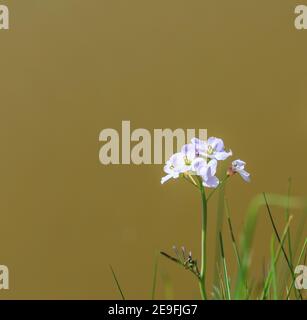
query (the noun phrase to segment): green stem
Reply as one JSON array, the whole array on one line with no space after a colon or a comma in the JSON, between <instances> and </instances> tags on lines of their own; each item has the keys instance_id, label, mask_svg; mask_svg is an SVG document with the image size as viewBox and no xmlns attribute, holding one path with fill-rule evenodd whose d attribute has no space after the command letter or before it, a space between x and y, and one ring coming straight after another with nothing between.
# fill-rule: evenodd
<instances>
[{"instance_id":1,"label":"green stem","mask_svg":"<svg viewBox=\"0 0 307 320\"><path fill-rule=\"evenodd\" d=\"M201 249L201 267L199 283L200 288L201 296L203 300L207 300L205 285L206 281L206 263L207 265L206 256L206 251L207 221L207 201L204 187L202 183L200 183L200 188L202 200L202 228Z\"/></svg>"}]
</instances>

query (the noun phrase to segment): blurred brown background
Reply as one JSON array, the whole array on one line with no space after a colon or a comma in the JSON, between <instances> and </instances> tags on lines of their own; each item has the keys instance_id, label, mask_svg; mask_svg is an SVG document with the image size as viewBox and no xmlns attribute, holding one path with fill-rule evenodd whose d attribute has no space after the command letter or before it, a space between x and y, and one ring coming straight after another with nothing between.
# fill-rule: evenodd
<instances>
[{"instance_id":1,"label":"blurred brown background","mask_svg":"<svg viewBox=\"0 0 307 320\"><path fill-rule=\"evenodd\" d=\"M119 297L109 269L111 263L128 298L150 298L154 253L161 249L169 251L173 244L185 246L199 257L200 223L200 198L193 188L182 181L161 186L162 166L156 165L104 166L99 163L99 132L104 128L121 129L121 120L130 120L133 128L207 128L210 135L221 136L237 156L247 161L254 180L248 186L237 176L227 188L236 234L241 230L247 206L254 195L263 191L286 194L290 175L293 180L293 194L306 196L306 141L307 32L294 29L294 7L302 2L287 0L228 1L136 0L101 1L61 0L40 1L0 0L10 8L10 31L0 30L0 137L1 141L0 220L0 263L9 266L11 291L0 291L0 298L58 298L111 299ZM157 298L199 298L198 286L190 274L160 258L157 292ZM262 213L253 252L252 272L256 278L261 275L263 258L268 253L271 227L266 215ZM209 222L209 253L212 262L215 245L215 203L211 204ZM224 235L231 272L236 270L227 228ZM284 220L282 211L273 209L281 230ZM211 282L213 266L211 262L208 267ZM300 212L294 217L297 224Z\"/></svg>"}]
</instances>

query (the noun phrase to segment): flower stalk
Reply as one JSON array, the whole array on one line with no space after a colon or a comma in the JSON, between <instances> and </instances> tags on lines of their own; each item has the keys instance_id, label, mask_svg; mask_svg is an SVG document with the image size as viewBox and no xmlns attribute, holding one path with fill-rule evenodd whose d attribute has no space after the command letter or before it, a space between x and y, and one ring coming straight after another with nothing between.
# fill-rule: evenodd
<instances>
[{"instance_id":1,"label":"flower stalk","mask_svg":"<svg viewBox=\"0 0 307 320\"><path fill-rule=\"evenodd\" d=\"M206 263L207 265L206 256L206 250L207 228L207 201L206 196L205 189L202 183L200 183L200 187L202 202L202 226L201 247L201 268L199 282L201 296L203 300L207 300L206 289Z\"/></svg>"},{"instance_id":2,"label":"flower stalk","mask_svg":"<svg viewBox=\"0 0 307 320\"><path fill-rule=\"evenodd\" d=\"M216 175L217 171L218 162L225 160L232 155L232 151L226 151L222 139L211 137L206 141L202 141L194 137L190 143L183 146L180 151L172 155L166 163L164 167L165 176L161 180L161 184L163 184L171 179L177 179L182 177L196 188L200 190L202 202L202 223L201 246L201 264L200 273L198 270L197 261L192 259L191 253L186 261L184 251L182 257L175 249L176 258L172 257L165 253L161 252L161 254L173 261L183 266L194 273L198 278L201 296L203 300L207 300L206 285L207 248L206 246L207 234L207 205L208 201L218 189L224 185L230 176L239 173L245 181L250 181L250 174L245 169L246 162L239 160L233 161L231 166L226 173L225 177L221 182ZM213 190L206 199L206 188L213 188Z\"/></svg>"}]
</instances>

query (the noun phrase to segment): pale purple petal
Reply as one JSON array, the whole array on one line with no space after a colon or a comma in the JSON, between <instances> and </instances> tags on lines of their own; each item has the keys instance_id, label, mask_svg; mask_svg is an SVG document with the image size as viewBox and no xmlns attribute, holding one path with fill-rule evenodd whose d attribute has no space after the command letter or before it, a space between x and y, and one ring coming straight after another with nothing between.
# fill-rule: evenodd
<instances>
[{"instance_id":1,"label":"pale purple petal","mask_svg":"<svg viewBox=\"0 0 307 320\"><path fill-rule=\"evenodd\" d=\"M161 178L161 184L163 184L172 178L172 175L170 174L167 175Z\"/></svg>"},{"instance_id":2,"label":"pale purple petal","mask_svg":"<svg viewBox=\"0 0 307 320\"><path fill-rule=\"evenodd\" d=\"M196 150L196 146L192 144L187 144L183 146L181 150L181 153L186 156L188 160L193 160L196 156L197 151Z\"/></svg>"},{"instance_id":3,"label":"pale purple petal","mask_svg":"<svg viewBox=\"0 0 307 320\"><path fill-rule=\"evenodd\" d=\"M202 167L206 166L207 165L206 161L202 158L195 158L192 163L192 170L196 172L198 175L198 173Z\"/></svg>"},{"instance_id":4,"label":"pale purple petal","mask_svg":"<svg viewBox=\"0 0 307 320\"><path fill-rule=\"evenodd\" d=\"M174 153L176 154L172 155L169 161L170 165L172 165L173 166L175 170L181 170L179 169L185 165L184 159L184 155L181 153Z\"/></svg>"},{"instance_id":5,"label":"pale purple petal","mask_svg":"<svg viewBox=\"0 0 307 320\"><path fill-rule=\"evenodd\" d=\"M232 162L232 171L235 172L239 173L242 178L247 182L250 182L250 175L246 170L245 172L245 167L246 163L243 161L239 159Z\"/></svg>"},{"instance_id":6,"label":"pale purple petal","mask_svg":"<svg viewBox=\"0 0 307 320\"><path fill-rule=\"evenodd\" d=\"M219 179L215 176L212 174L211 169L209 166L207 172L207 176L203 181L203 185L206 187L212 188L216 188L219 184Z\"/></svg>"},{"instance_id":7,"label":"pale purple petal","mask_svg":"<svg viewBox=\"0 0 307 320\"><path fill-rule=\"evenodd\" d=\"M250 174L244 170L240 170L242 171L239 171L240 176L247 182L250 182L251 178L250 180Z\"/></svg>"},{"instance_id":8,"label":"pale purple petal","mask_svg":"<svg viewBox=\"0 0 307 320\"><path fill-rule=\"evenodd\" d=\"M225 151L224 150L224 144L223 140L215 137L210 137L208 140L208 145L209 145L217 152Z\"/></svg>"},{"instance_id":9,"label":"pale purple petal","mask_svg":"<svg viewBox=\"0 0 307 320\"><path fill-rule=\"evenodd\" d=\"M206 142L197 138L193 138L192 140L191 138L191 143L195 146L196 150L197 153L204 152L206 148Z\"/></svg>"},{"instance_id":10,"label":"pale purple petal","mask_svg":"<svg viewBox=\"0 0 307 320\"><path fill-rule=\"evenodd\" d=\"M238 170L244 170L246 164L247 163L243 161L239 159L232 162L233 169Z\"/></svg>"},{"instance_id":11,"label":"pale purple petal","mask_svg":"<svg viewBox=\"0 0 307 320\"><path fill-rule=\"evenodd\" d=\"M214 175L216 174L217 168L217 161L214 159L212 159L208 164L208 166L210 169L211 174Z\"/></svg>"},{"instance_id":12,"label":"pale purple petal","mask_svg":"<svg viewBox=\"0 0 307 320\"><path fill-rule=\"evenodd\" d=\"M200 167L198 171L198 175L202 177L203 180L207 180L208 179L208 175L209 167L206 163L206 165Z\"/></svg>"},{"instance_id":13,"label":"pale purple petal","mask_svg":"<svg viewBox=\"0 0 307 320\"><path fill-rule=\"evenodd\" d=\"M229 157L232 156L232 151L230 150L229 152L223 151L214 153L214 155L213 155L215 159L220 160L225 160Z\"/></svg>"}]
</instances>

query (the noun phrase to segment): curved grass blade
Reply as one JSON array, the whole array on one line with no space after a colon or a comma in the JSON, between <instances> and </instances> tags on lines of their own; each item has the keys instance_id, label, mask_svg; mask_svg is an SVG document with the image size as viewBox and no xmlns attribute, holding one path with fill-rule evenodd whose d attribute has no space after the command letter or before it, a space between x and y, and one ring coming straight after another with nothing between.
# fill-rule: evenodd
<instances>
[{"instance_id":1,"label":"curved grass blade","mask_svg":"<svg viewBox=\"0 0 307 320\"><path fill-rule=\"evenodd\" d=\"M288 193L288 202L285 213L286 221L288 221L290 212L290 197L292 184L292 180L293 179L289 178ZM293 257L292 248L291 239L291 235L290 228L287 235L288 244L289 258L289 259L292 266L293 266Z\"/></svg>"},{"instance_id":2,"label":"curved grass blade","mask_svg":"<svg viewBox=\"0 0 307 320\"><path fill-rule=\"evenodd\" d=\"M263 193L264 198L266 205L267 210L273 227L274 232L277 238L280 245L281 245L281 249L285 258L291 274L293 280L295 277L292 263L288 257L283 245L281 244L281 240L275 224L274 221L269 204L268 203L265 193ZM286 235L287 239L289 239L290 229L290 227L287 231ZM301 300L302 298L302 296L300 292L297 292ZM297 293L296 291L296 296L298 299ZM290 292L291 294L291 289ZM289 222L289 219L288 220Z\"/></svg>"},{"instance_id":3,"label":"curved grass blade","mask_svg":"<svg viewBox=\"0 0 307 320\"><path fill-rule=\"evenodd\" d=\"M124 299L125 301L125 298L120 286L119 282L118 281L115 273L111 265L110 264L110 268L114 279L118 289L121 295L123 301Z\"/></svg>"},{"instance_id":4,"label":"curved grass blade","mask_svg":"<svg viewBox=\"0 0 307 320\"><path fill-rule=\"evenodd\" d=\"M225 197L225 203L226 213L229 229L232 242L232 243L236 257L237 262L239 269L241 266L241 261L238 248L234 234L231 220L230 215L229 207L227 199Z\"/></svg>"},{"instance_id":5,"label":"curved grass blade","mask_svg":"<svg viewBox=\"0 0 307 320\"><path fill-rule=\"evenodd\" d=\"M276 267L273 263L272 268L272 278L273 296L274 300L278 300L277 281L276 271ZM274 238L272 235L271 244L271 261L275 261L275 252L274 248L275 242L274 243Z\"/></svg>"},{"instance_id":6,"label":"curved grass blade","mask_svg":"<svg viewBox=\"0 0 307 320\"><path fill-rule=\"evenodd\" d=\"M225 257L224 250L223 240L221 232L219 232L220 246L222 248L220 248L222 260L223 267L224 273L225 290L226 299L228 300L232 300L231 299L230 283L227 270L227 266Z\"/></svg>"},{"instance_id":7,"label":"curved grass blade","mask_svg":"<svg viewBox=\"0 0 307 320\"><path fill-rule=\"evenodd\" d=\"M290 216L287 224L285 228L277 251L275 255L274 254L274 259L271 263L271 267L268 275L266 279L261 297L261 300L263 300L267 298L272 279L273 273L273 271L276 266L276 264L282 251L282 249L284 242L286 238L287 232L289 228L292 218L292 216Z\"/></svg>"},{"instance_id":8,"label":"curved grass blade","mask_svg":"<svg viewBox=\"0 0 307 320\"><path fill-rule=\"evenodd\" d=\"M155 299L156 283L157 278L158 262L158 254L156 254L155 257L154 263L153 280L151 296L152 301L153 300Z\"/></svg>"},{"instance_id":9,"label":"curved grass blade","mask_svg":"<svg viewBox=\"0 0 307 320\"><path fill-rule=\"evenodd\" d=\"M164 295L166 300L174 300L174 291L172 282L170 277L168 273L163 270L161 270L161 274L162 282L164 286Z\"/></svg>"},{"instance_id":10,"label":"curved grass blade","mask_svg":"<svg viewBox=\"0 0 307 320\"><path fill-rule=\"evenodd\" d=\"M214 279L214 285L217 285L219 281L219 271L221 263L221 256L220 247L219 232L223 227L224 214L225 208L224 200L225 194L225 189L223 185L219 190L218 199L217 211L216 232L215 248L214 271L214 276L213 281Z\"/></svg>"},{"instance_id":11,"label":"curved grass blade","mask_svg":"<svg viewBox=\"0 0 307 320\"><path fill-rule=\"evenodd\" d=\"M245 287L246 283L250 260L251 247L253 239L258 218L258 211L265 203L263 195L259 195L254 198L250 204L248 211L247 216L244 227L240 244L241 267L237 278L235 292L235 299L245 299L246 297ZM306 208L306 200L301 198L293 197L289 198L281 195L271 194L267 194L267 197L271 205L276 206L286 207L290 198L290 208Z\"/></svg>"},{"instance_id":12,"label":"curved grass blade","mask_svg":"<svg viewBox=\"0 0 307 320\"><path fill-rule=\"evenodd\" d=\"M297 257L297 252L299 255L299 246L302 236L303 236L307 218L307 212L306 207L298 223L298 227L295 233L295 238L293 242L293 237L291 237L291 241L293 257ZM282 290L282 288L285 288L288 281L288 275L289 273L288 266L284 264L281 272L283 276L282 275L282 280L283 280L280 285L280 290ZM292 264L293 266L293 262L292 260ZM289 286L288 289L289 291Z\"/></svg>"}]
</instances>

